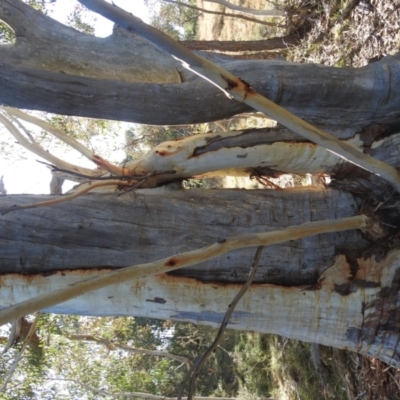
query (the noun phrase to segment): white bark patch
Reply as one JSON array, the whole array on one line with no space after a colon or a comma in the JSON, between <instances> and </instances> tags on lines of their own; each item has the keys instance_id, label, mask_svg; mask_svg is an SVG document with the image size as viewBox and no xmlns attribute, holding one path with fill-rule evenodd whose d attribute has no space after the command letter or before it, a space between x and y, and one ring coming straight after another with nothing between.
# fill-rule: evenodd
<instances>
[{"instance_id":1,"label":"white bark patch","mask_svg":"<svg viewBox=\"0 0 400 400\"><path fill-rule=\"evenodd\" d=\"M382 286L389 286L396 271L400 266L400 251L391 251L384 260L377 262L372 258L358 260L359 268L355 277L352 277L350 267L344 256L338 256L335 262L321 277L316 287L284 287L267 284L252 285L236 309L230 323L230 328L280 334L291 338L349 349L385 359L390 360L393 355L394 350L354 341L348 332L361 330L365 319L374 309L367 310L363 313L363 307L378 298ZM218 326L231 300L239 289L241 285L233 284L201 283L193 279L163 275L159 275L130 282L126 282L83 295L43 311L73 314L98 315L130 315L186 321L213 326ZM60 272L47 277L40 276L28 277L14 274L1 276L2 308L82 280L108 271L69 271L65 273ZM352 284L362 282L346 295L337 292L337 285Z\"/></svg>"},{"instance_id":2,"label":"white bark patch","mask_svg":"<svg viewBox=\"0 0 400 400\"><path fill-rule=\"evenodd\" d=\"M212 142L242 135L243 131L229 131L231 132L201 134L174 141L163 142L141 158L125 165L132 171L132 175L142 175L154 171L176 171L176 177L213 176L219 175L244 176L249 175L251 168L266 167L285 173L304 174L308 173L315 174L325 173L329 174L338 163L342 162L340 157L328 151L322 147L309 142L277 142L269 144L262 144L246 147L222 147L217 150L203 152L199 155L195 155L196 149L203 148ZM358 137L346 142L356 148L362 144Z\"/></svg>"}]
</instances>

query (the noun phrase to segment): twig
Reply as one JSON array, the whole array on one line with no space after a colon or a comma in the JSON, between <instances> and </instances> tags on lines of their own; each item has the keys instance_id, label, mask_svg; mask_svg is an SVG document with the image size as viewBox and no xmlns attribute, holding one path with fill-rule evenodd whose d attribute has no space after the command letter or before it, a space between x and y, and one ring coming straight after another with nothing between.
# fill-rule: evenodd
<instances>
[{"instance_id":1,"label":"twig","mask_svg":"<svg viewBox=\"0 0 400 400\"><path fill-rule=\"evenodd\" d=\"M103 169L113 174L118 175L125 175L127 171L124 171L124 168L116 166L94 153L79 142L73 138L67 135L61 130L53 126L47 122L38 118L23 112L17 109L9 107L3 107L3 110L12 115L25 121L36 125L49 132L65 143L72 147L84 156L93 162L98 166Z\"/></svg>"},{"instance_id":2,"label":"twig","mask_svg":"<svg viewBox=\"0 0 400 400\"><path fill-rule=\"evenodd\" d=\"M96 188L104 186L130 186L138 181L130 181L118 179L109 179L105 181L99 181L91 183L84 184L84 186L79 189L79 188L73 193L69 195L61 196L55 199L50 200L31 204L17 205L8 208L0 209L0 215L4 215L10 212L21 210L43 207L51 206L63 203L69 201L82 195Z\"/></svg>"},{"instance_id":3,"label":"twig","mask_svg":"<svg viewBox=\"0 0 400 400\"><path fill-rule=\"evenodd\" d=\"M37 161L44 164L48 166L52 169L52 172L59 172L68 175L72 175L81 178L93 181L99 181L113 179L119 179L127 181L138 180L136 181L146 180L152 177L163 175L169 175L177 174L175 170L158 171L154 171L149 173L145 175L140 175L136 176L132 175L127 176L127 175L114 176L107 175L109 176L101 176L95 177L82 174L73 171L65 170L44 162Z\"/></svg>"},{"instance_id":4,"label":"twig","mask_svg":"<svg viewBox=\"0 0 400 400\"><path fill-rule=\"evenodd\" d=\"M281 26L275 23L263 21L258 19L249 17L239 14L228 13L208 10L209 9L205 9L190 5L179 1L173 0L162 0L165 2L169 3L176 4L192 9L202 12L208 13L210 14L221 15L225 17L237 18L257 23L268 26L280 27Z\"/></svg>"},{"instance_id":5,"label":"twig","mask_svg":"<svg viewBox=\"0 0 400 400\"><path fill-rule=\"evenodd\" d=\"M154 262L132 266L113 271L81 281L74 283L60 289L55 290L0 310L0 326L13 320L36 311L44 309L66 301L91 291L129 280L138 279L143 279L147 277L198 264L240 248L264 246L303 238L311 235L355 229L367 230L371 228L372 221L365 215L351 217L335 220L317 221L270 232L246 234L221 240L209 246L188 252L171 256Z\"/></svg>"},{"instance_id":6,"label":"twig","mask_svg":"<svg viewBox=\"0 0 400 400\"><path fill-rule=\"evenodd\" d=\"M5 380L1 388L0 387L0 392L4 392L5 391L10 380L18 365L19 361L20 361L25 350L32 338L35 333L36 326L38 322L41 315L41 313L37 313L33 322L26 337L21 349L15 359L13 363L5 375Z\"/></svg>"},{"instance_id":7,"label":"twig","mask_svg":"<svg viewBox=\"0 0 400 400\"><path fill-rule=\"evenodd\" d=\"M67 338L71 340L93 341L105 346L109 350L113 350L116 348L132 353L137 354L142 354L150 356L165 357L177 361L186 365L188 369L192 366L192 362L186 357L176 355L165 351L136 348L120 344L112 340L106 338L100 337L93 335L72 335L68 334Z\"/></svg>"},{"instance_id":8,"label":"twig","mask_svg":"<svg viewBox=\"0 0 400 400\"><path fill-rule=\"evenodd\" d=\"M348 6L345 9L342 13L340 17L340 21L343 21L349 17L352 11L360 2L360 0L352 0Z\"/></svg>"},{"instance_id":9,"label":"twig","mask_svg":"<svg viewBox=\"0 0 400 400\"><path fill-rule=\"evenodd\" d=\"M260 245L257 249L250 271L248 279L229 305L216 336L213 342L205 352L188 371L181 383L178 396L178 400L182 399L184 387L187 381L190 379L189 388L187 398L188 400L192 400L197 376L208 358L217 347L221 340L226 329L231 316L236 306L250 286L255 276L260 258L264 247Z\"/></svg>"},{"instance_id":10,"label":"twig","mask_svg":"<svg viewBox=\"0 0 400 400\"><path fill-rule=\"evenodd\" d=\"M67 162L60 159L54 156L41 147L37 142L31 142L27 139L24 136L18 129L4 114L0 113L0 121L6 128L15 138L18 142L21 145L30 151L46 160L55 165L61 168L69 170L73 170L87 175L91 175L98 174L98 171L96 171L78 166Z\"/></svg>"},{"instance_id":11,"label":"twig","mask_svg":"<svg viewBox=\"0 0 400 400\"><path fill-rule=\"evenodd\" d=\"M400 172L387 164L357 150L352 146L333 137L321 129L317 128L257 93L249 84L217 65L192 52L162 32L146 24L138 18L118 7L101 0L79 0L79 2L91 10L111 20L127 30L142 36L169 53L175 58L181 61L183 66L209 81L225 92L228 97L247 104L255 109L268 115L273 119L295 132L346 160L388 180L400 193Z\"/></svg>"}]
</instances>

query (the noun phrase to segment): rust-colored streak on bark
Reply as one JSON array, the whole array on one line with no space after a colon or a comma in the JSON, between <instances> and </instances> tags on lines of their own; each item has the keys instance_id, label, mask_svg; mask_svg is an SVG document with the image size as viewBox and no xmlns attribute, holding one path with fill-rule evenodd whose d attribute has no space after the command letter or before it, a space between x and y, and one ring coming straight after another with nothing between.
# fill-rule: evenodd
<instances>
[{"instance_id":1,"label":"rust-colored streak on bark","mask_svg":"<svg viewBox=\"0 0 400 400\"><path fill-rule=\"evenodd\" d=\"M238 82L235 81L228 78L224 76L221 77L225 80L225 81L227 84L226 90L231 90L239 86Z\"/></svg>"},{"instance_id":2,"label":"rust-colored streak on bark","mask_svg":"<svg viewBox=\"0 0 400 400\"><path fill-rule=\"evenodd\" d=\"M398 332L400 324L400 310L397 304L397 300L400 289L400 269L397 269L391 286L382 288L377 298L369 304L365 304L364 313L369 310L368 314L363 323L361 331L361 339L368 344L374 343L392 332ZM400 359L395 360L400 362Z\"/></svg>"},{"instance_id":3,"label":"rust-colored streak on bark","mask_svg":"<svg viewBox=\"0 0 400 400\"><path fill-rule=\"evenodd\" d=\"M175 154L177 152L169 152L165 150L156 150L155 153L161 156L170 156Z\"/></svg>"},{"instance_id":4,"label":"rust-colored streak on bark","mask_svg":"<svg viewBox=\"0 0 400 400\"><path fill-rule=\"evenodd\" d=\"M102 273L106 273L120 268L89 268L87 269L75 269L77 270L68 269L56 271L47 271L25 274L27 273L9 273L0 275L0 288L3 283L3 278L10 277L15 277L28 283L32 283L35 279L45 277L56 275L65 276L71 274L75 276L81 276L83 280L84 278L92 276L95 272Z\"/></svg>"},{"instance_id":5,"label":"rust-colored streak on bark","mask_svg":"<svg viewBox=\"0 0 400 400\"><path fill-rule=\"evenodd\" d=\"M179 264L179 260L176 258L172 258L168 260L164 263L165 268L166 267L174 267Z\"/></svg>"},{"instance_id":6,"label":"rust-colored streak on bark","mask_svg":"<svg viewBox=\"0 0 400 400\"><path fill-rule=\"evenodd\" d=\"M229 92L234 90L244 96L242 101L246 99L250 96L254 96L258 94L252 89L251 85L242 79L241 78L231 79L221 75L227 84L227 87L223 88Z\"/></svg>"},{"instance_id":7,"label":"rust-colored streak on bark","mask_svg":"<svg viewBox=\"0 0 400 400\"><path fill-rule=\"evenodd\" d=\"M233 288L238 291L243 285L244 282L232 283L228 283L207 281L203 281L197 278L190 278L176 275L172 275L169 273L163 273L155 276L156 279L160 281L160 284L165 285L169 285L172 287L179 285L185 285L190 291L190 286L196 287L200 284L205 285L209 285L215 289L224 289ZM293 286L282 286L274 284L252 283L251 287L261 287L267 290L271 288L278 288L284 292L290 293L294 290L299 291L305 291L311 287L305 285Z\"/></svg>"}]
</instances>

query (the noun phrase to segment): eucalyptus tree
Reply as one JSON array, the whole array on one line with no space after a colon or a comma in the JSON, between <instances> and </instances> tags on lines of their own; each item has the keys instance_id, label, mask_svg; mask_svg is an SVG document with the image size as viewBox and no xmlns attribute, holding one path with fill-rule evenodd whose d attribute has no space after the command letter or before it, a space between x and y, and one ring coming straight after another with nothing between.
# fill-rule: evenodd
<instances>
[{"instance_id":1,"label":"eucalyptus tree","mask_svg":"<svg viewBox=\"0 0 400 400\"><path fill-rule=\"evenodd\" d=\"M90 194L53 207L18 211L0 216L1 236L2 307L7 306L74 283L76 299L64 294L50 307L46 301L36 303L48 311L96 315L132 315L197 322L217 326L241 282L245 281L253 253L251 246L272 243L264 252L254 283L231 319L231 328L277 333L293 338L341 347L377 357L393 365L399 365L399 309L397 303L399 287L398 202L400 58L397 54L357 70L266 61L242 61L203 53L204 57L217 63L218 67L242 78L239 82L221 71L227 94L256 105L254 90L318 126L314 128L302 122L296 125L318 136L319 146L280 125L275 129L207 134L161 144L147 155L127 166L113 166L69 140L99 166L97 170L75 170L75 178L88 174L95 183L83 185L82 193L95 186L118 185L120 197L113 192ZM181 62L137 34L117 28L109 38L100 39L64 26L17 0L0 0L0 18L16 32L15 44L1 46L0 103L6 105L1 120L18 136L15 118L30 119L11 107L15 107L82 116L157 124L180 124L215 121L249 110L251 105L233 101L222 91L184 67ZM173 190L164 183L206 175L231 174L266 178L288 172L330 175L332 181L328 186L286 190ZM47 196L6 196L0 199L2 210L20 204L49 200ZM66 166L53 158L51 162L61 174ZM115 284L86 294L87 285L100 288L107 283ZM280 109L272 108L278 120L283 115ZM94 181L100 174L111 181ZM129 182L136 190L122 189ZM333 143L326 132L340 140ZM30 145L45 158L50 156ZM117 270L138 263L136 268ZM195 250L215 242L209 248ZM86 278L99 277L82 283Z\"/></svg>"}]
</instances>

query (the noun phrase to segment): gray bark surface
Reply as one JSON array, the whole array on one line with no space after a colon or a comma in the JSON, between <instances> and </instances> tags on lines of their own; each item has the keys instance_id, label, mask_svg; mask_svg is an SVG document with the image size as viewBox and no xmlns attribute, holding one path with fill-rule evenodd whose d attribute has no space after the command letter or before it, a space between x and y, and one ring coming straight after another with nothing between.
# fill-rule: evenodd
<instances>
[{"instance_id":1,"label":"gray bark surface","mask_svg":"<svg viewBox=\"0 0 400 400\"><path fill-rule=\"evenodd\" d=\"M18 108L33 109L64 114L154 124L181 124L207 122L225 118L250 110L248 106L230 100L218 89L187 72L167 55L143 40L126 34L118 34L102 39L83 34L59 24L20 1L0 0L0 17L15 29L17 36L16 45L0 45L0 103ZM364 126L377 119L393 123L399 118L400 89L399 56L386 58L381 61L359 69L334 68L318 65L295 64L268 60L232 60L228 58L217 58L222 66L251 84L260 93L298 115L322 125L341 127Z\"/></svg>"},{"instance_id":2,"label":"gray bark surface","mask_svg":"<svg viewBox=\"0 0 400 400\"><path fill-rule=\"evenodd\" d=\"M1 273L17 272L24 274L44 273L66 269L113 268L150 262L160 258L206 246L220 239L245 233L269 231L306 222L355 215L360 204L350 195L339 191L296 190L292 191L198 190L169 190L161 189L139 191L134 194L118 196L114 194L91 194L62 205L42 209L12 213L0 217L0 257ZM352 257L363 250L368 243L358 232L351 231L309 238L296 242L272 246L265 249L255 281L260 283L273 282L285 285L314 283L322 271L330 265L335 255L340 251ZM253 249L243 249L211 261L176 273L204 281L233 282L242 282L246 280L253 253ZM1 207L26 202L45 200L43 196L13 196L1 197Z\"/></svg>"}]
</instances>

